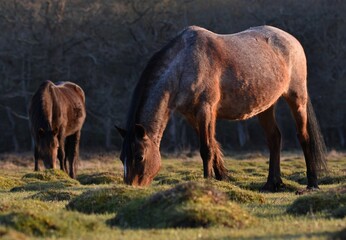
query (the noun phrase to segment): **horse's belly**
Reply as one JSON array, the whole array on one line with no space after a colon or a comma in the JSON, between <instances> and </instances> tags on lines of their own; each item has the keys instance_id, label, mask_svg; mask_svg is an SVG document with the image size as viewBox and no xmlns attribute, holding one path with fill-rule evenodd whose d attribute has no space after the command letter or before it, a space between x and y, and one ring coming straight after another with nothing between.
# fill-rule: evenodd
<instances>
[{"instance_id":1,"label":"horse's belly","mask_svg":"<svg viewBox=\"0 0 346 240\"><path fill-rule=\"evenodd\" d=\"M238 89L226 88L222 91L221 98L218 105L218 112L217 114L218 118L228 119L233 120L244 120L252 117L264 111L273 105L283 93L283 89L281 88L272 87L266 88L261 87L255 88L251 87L247 89L246 88L241 90Z\"/></svg>"},{"instance_id":2,"label":"horse's belly","mask_svg":"<svg viewBox=\"0 0 346 240\"><path fill-rule=\"evenodd\" d=\"M274 104L276 102L274 101L270 102L261 104L256 104L256 106L252 106L252 105L245 102L229 103L224 103L220 105L218 109L217 118L221 119L238 120L243 120L248 119L264 111Z\"/></svg>"}]
</instances>

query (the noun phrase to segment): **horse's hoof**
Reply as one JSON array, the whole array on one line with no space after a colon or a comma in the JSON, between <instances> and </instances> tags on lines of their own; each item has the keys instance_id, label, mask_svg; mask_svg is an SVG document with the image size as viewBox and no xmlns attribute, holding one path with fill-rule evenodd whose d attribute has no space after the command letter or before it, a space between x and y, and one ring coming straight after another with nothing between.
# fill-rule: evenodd
<instances>
[{"instance_id":1,"label":"horse's hoof","mask_svg":"<svg viewBox=\"0 0 346 240\"><path fill-rule=\"evenodd\" d=\"M310 191L318 191L321 189L316 185L312 186L307 186L306 189Z\"/></svg>"},{"instance_id":2,"label":"horse's hoof","mask_svg":"<svg viewBox=\"0 0 346 240\"><path fill-rule=\"evenodd\" d=\"M297 190L295 194L298 195L300 195L312 193L320 190L321 189L317 186L308 186L304 189Z\"/></svg>"},{"instance_id":3,"label":"horse's hoof","mask_svg":"<svg viewBox=\"0 0 346 240\"><path fill-rule=\"evenodd\" d=\"M222 176L218 176L214 177L217 179L215 180L223 181L227 181L225 182L230 181L230 177L227 175L220 175Z\"/></svg>"},{"instance_id":4,"label":"horse's hoof","mask_svg":"<svg viewBox=\"0 0 346 240\"><path fill-rule=\"evenodd\" d=\"M260 190L260 192L264 193L269 192L279 192L284 190L285 188L285 184L282 182L275 183L269 182L267 182Z\"/></svg>"}]
</instances>

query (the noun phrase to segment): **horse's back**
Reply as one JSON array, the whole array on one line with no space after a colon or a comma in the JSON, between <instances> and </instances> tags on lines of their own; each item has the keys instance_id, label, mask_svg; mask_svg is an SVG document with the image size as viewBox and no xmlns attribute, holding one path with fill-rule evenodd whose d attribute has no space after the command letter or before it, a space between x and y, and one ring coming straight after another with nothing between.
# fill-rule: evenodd
<instances>
[{"instance_id":1,"label":"horse's back","mask_svg":"<svg viewBox=\"0 0 346 240\"><path fill-rule=\"evenodd\" d=\"M255 27L239 33L223 35L214 33L205 29L193 26L188 28L181 37L184 39L186 56L184 64L184 79L180 81L179 85L184 93L178 99L178 108L183 112L189 111L191 105L187 102L195 101L197 109L199 104L208 103L213 106L217 103L218 117L230 119L247 119L265 110L274 104L280 96L287 94L292 84L292 76L297 79L294 85L302 87L306 84L306 61L304 52L299 42L291 35L275 27L265 26Z\"/></svg>"}]
</instances>

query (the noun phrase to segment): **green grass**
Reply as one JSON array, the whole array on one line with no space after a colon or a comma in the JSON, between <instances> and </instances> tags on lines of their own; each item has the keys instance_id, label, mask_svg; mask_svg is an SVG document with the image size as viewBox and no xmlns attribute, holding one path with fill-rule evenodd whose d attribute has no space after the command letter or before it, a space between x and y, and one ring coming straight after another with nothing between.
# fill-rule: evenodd
<instances>
[{"instance_id":1,"label":"green grass","mask_svg":"<svg viewBox=\"0 0 346 240\"><path fill-rule=\"evenodd\" d=\"M77 178L78 181L70 179L65 173L55 170L32 172L33 166L26 162L29 156L6 155L22 164L0 167L0 239L181 239L333 239L344 239L346 226L346 208L344 187L346 186L346 155L341 153L328 156L330 175L322 175L320 182L321 191L300 196L295 194L296 190L305 188L306 181L304 160L301 153L284 153L282 157L282 176L287 188L281 193L260 193L259 189L265 182L268 169L268 159L261 154L241 154L224 158L231 179L227 182L203 179L202 163L199 157L187 158L183 160L174 158L163 159L161 170L149 188L136 188L124 185L122 181L122 163L115 158L116 154L99 156L91 154L87 161L82 159Z\"/></svg>"}]
</instances>

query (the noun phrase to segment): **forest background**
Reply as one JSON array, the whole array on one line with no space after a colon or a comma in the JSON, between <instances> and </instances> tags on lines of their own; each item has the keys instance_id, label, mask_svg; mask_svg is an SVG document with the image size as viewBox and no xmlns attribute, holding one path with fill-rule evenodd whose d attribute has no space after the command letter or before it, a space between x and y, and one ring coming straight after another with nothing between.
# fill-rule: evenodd
<instances>
[{"instance_id":1,"label":"forest background","mask_svg":"<svg viewBox=\"0 0 346 240\"><path fill-rule=\"evenodd\" d=\"M308 60L308 88L328 149L345 149L346 119L346 1L338 0L245 0L116 0L0 0L0 7L0 98L0 152L17 152L31 150L33 143L29 129L28 108L31 97L43 80L75 82L83 88L86 94L87 118L82 133L81 148L91 150L119 150L121 146L121 138L114 128L114 124L125 126L126 116L133 89L142 71L150 57L180 31L190 25L198 25L218 33L234 33L254 26L267 24L278 27L292 34L303 44ZM219 121L217 127L217 138L225 150L235 151L255 149L262 150L266 149L266 143L258 121L254 118L243 122ZM173 114L164 135L162 146L162 150L179 152L193 151L198 148L198 142L194 131L179 114ZM277 108L276 115L283 137L283 149L299 149L294 122L285 103L280 101Z\"/></svg>"}]
</instances>

